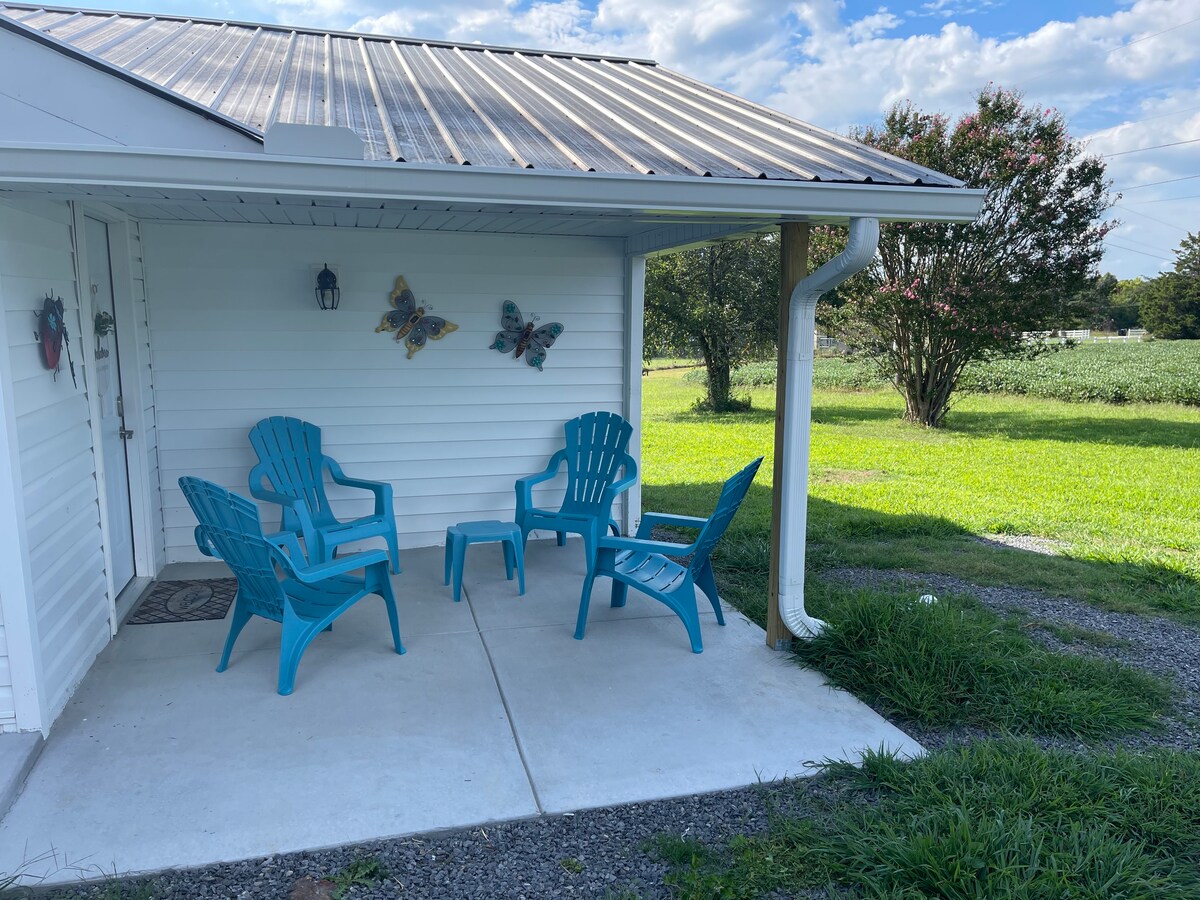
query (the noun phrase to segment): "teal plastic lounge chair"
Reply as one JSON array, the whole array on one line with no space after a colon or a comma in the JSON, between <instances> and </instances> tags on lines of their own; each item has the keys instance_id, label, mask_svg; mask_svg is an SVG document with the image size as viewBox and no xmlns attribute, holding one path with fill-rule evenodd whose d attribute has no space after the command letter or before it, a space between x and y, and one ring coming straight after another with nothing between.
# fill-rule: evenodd
<instances>
[{"instance_id":1,"label":"teal plastic lounge chair","mask_svg":"<svg viewBox=\"0 0 1200 900\"><path fill-rule=\"evenodd\" d=\"M711 553L736 513L762 461L760 456L726 482L714 512L708 518L652 513L643 515L636 538L597 536L597 563L585 578L575 634L576 639L583 640L594 577L607 576L612 579L611 607L625 607L628 587L632 587L665 604L681 619L687 630L694 654L703 652L695 590L698 586L709 599L720 625L725 624L710 559ZM656 524L696 529L700 532L694 542L686 545L648 539ZM669 559L667 554L674 557L691 557L686 567Z\"/></svg>"},{"instance_id":2,"label":"teal plastic lounge chair","mask_svg":"<svg viewBox=\"0 0 1200 900\"><path fill-rule=\"evenodd\" d=\"M231 626L217 671L224 672L237 637L254 614L282 624L278 682L278 694L291 695L301 655L319 632L331 629L334 620L367 594L377 594L384 599L396 653L404 653L385 551L378 549L347 555L333 561L306 565L297 538L290 532L264 536L255 504L217 485L188 475L178 481L199 522L195 530L196 543L203 554L225 561L238 581ZM362 568L361 577L349 574Z\"/></svg>"},{"instance_id":3,"label":"teal plastic lounge chair","mask_svg":"<svg viewBox=\"0 0 1200 900\"><path fill-rule=\"evenodd\" d=\"M620 530L612 515L612 506L617 496L637 482L637 465L627 450L633 427L620 415L607 412L588 413L564 423L565 447L554 454L543 472L519 479L516 483L516 521L521 529L523 543L534 528L556 531L558 546L565 544L565 533L578 533L584 538L586 557L590 564L594 557L596 535L608 529L619 536ZM532 489L536 484L553 479L564 464L567 470L567 484L564 499L558 510L543 509L533 506ZM624 469L624 477L618 481L617 476Z\"/></svg>"},{"instance_id":4,"label":"teal plastic lounge chair","mask_svg":"<svg viewBox=\"0 0 1200 900\"><path fill-rule=\"evenodd\" d=\"M346 477L338 462L322 453L320 427L292 417L270 417L258 422L248 434L260 462L251 470L249 481L251 497L282 506L281 529L303 537L306 551L314 561L328 561L334 559L339 545L381 536L387 544L393 573L400 573L397 536L390 484ZM334 516L324 488L326 470L335 484L371 491L375 499L374 514L341 523Z\"/></svg>"}]
</instances>

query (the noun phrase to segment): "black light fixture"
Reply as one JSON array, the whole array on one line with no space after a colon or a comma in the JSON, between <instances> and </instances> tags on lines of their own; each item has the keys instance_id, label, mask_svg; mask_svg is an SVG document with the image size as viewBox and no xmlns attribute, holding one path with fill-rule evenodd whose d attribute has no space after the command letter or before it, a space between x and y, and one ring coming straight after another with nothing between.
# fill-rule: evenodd
<instances>
[{"instance_id":1,"label":"black light fixture","mask_svg":"<svg viewBox=\"0 0 1200 900\"><path fill-rule=\"evenodd\" d=\"M337 309L340 299L340 290L335 272L330 269L326 263L316 277L316 283L315 296L321 309Z\"/></svg>"}]
</instances>

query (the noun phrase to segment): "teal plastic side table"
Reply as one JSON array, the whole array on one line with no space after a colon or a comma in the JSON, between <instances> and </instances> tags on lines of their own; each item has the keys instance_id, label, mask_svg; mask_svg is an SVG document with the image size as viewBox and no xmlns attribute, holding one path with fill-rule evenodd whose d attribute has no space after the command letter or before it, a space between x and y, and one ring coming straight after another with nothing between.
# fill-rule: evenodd
<instances>
[{"instance_id":1,"label":"teal plastic side table","mask_svg":"<svg viewBox=\"0 0 1200 900\"><path fill-rule=\"evenodd\" d=\"M458 603L461 598L461 586L466 547L474 543L501 542L508 580L512 580L514 567L518 573L520 594L524 595L525 587L522 532L516 522L503 522L496 520L457 523L447 529L445 553L444 584L450 584L453 576L453 600Z\"/></svg>"}]
</instances>

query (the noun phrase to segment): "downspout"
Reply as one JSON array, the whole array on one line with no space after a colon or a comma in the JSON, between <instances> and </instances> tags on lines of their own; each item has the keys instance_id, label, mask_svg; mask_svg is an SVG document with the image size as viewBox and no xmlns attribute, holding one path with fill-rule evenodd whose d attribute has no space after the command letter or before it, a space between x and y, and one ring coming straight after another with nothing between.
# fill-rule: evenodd
<instances>
[{"instance_id":1,"label":"downspout","mask_svg":"<svg viewBox=\"0 0 1200 900\"><path fill-rule=\"evenodd\" d=\"M808 615L804 606L804 580L811 414L812 406L815 318L815 307L820 296L865 268L874 256L879 240L879 222L873 218L856 218L850 220L848 244L846 250L800 281L791 294L789 310L789 342L786 372L786 400L784 422L780 533L778 598L781 618L788 630L797 637L810 637L819 634L825 623Z\"/></svg>"}]
</instances>

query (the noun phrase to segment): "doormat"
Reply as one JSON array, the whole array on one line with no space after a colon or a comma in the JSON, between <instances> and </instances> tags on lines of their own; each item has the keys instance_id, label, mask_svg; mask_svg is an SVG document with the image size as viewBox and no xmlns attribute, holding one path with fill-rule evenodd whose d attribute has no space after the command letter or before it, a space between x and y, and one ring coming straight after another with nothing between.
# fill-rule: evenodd
<instances>
[{"instance_id":1,"label":"doormat","mask_svg":"<svg viewBox=\"0 0 1200 900\"><path fill-rule=\"evenodd\" d=\"M157 582L128 620L126 624L153 624L224 619L236 595L238 582L234 578L193 580L167 581Z\"/></svg>"}]
</instances>

